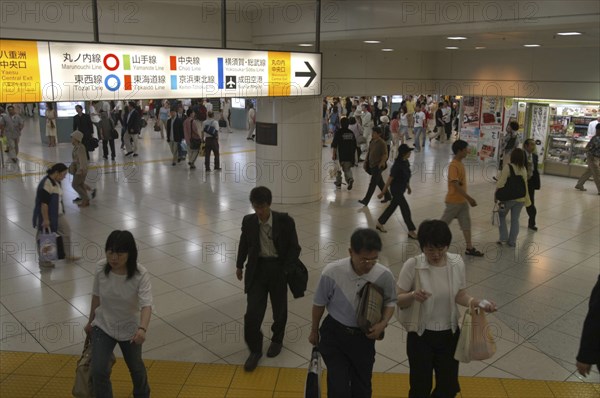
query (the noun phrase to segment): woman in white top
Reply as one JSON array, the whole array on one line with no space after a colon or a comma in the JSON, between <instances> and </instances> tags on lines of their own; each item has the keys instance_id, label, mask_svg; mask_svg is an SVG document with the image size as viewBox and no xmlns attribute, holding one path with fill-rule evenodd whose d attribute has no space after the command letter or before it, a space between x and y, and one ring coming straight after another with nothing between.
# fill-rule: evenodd
<instances>
[{"instance_id":1,"label":"woman in white top","mask_svg":"<svg viewBox=\"0 0 600 398\"><path fill-rule=\"evenodd\" d=\"M525 196L512 200L505 201L500 203L499 216L499 233L500 237L497 243L501 245L505 243L511 247L515 247L517 238L519 231L519 217L523 207L527 207L531 205L527 181L527 171L526 167L527 159L525 152L519 148L514 148L510 154L510 163L504 167L502 169L496 185L497 190L505 186L508 178L511 174L511 168L516 175L523 178L525 189ZM510 232L507 231L506 217L509 212L511 213L511 219Z\"/></svg>"},{"instance_id":2,"label":"woman in white top","mask_svg":"<svg viewBox=\"0 0 600 398\"><path fill-rule=\"evenodd\" d=\"M492 302L483 301L472 297L466 292L465 265L460 255L447 253L453 236L447 224L440 220L427 220L419 226L417 237L423 253L406 261L401 269L397 283L397 304L402 314L402 309L408 309L416 300L421 304L419 322L407 336L407 352L410 370L410 386L409 397L454 397L460 390L458 379L459 362L453 359L460 333L458 325L459 315L457 304L467 307L472 299L474 306L482 305L486 312L496 311L496 305ZM432 392L432 371L435 371L436 382L435 388ZM417 274L420 280L421 289L415 290ZM409 325L403 321L404 326L408 329Z\"/></svg>"},{"instance_id":3,"label":"woman in white top","mask_svg":"<svg viewBox=\"0 0 600 398\"><path fill-rule=\"evenodd\" d=\"M105 247L106 259L96 272L94 280L89 321L85 328L86 334L91 335L92 347L92 355L91 368L95 397L112 397L112 385L110 379L111 367L109 362L115 346L119 344L132 378L134 398L151 397L146 370L142 358L142 345L145 341L152 310L152 298L149 272L137 262L138 253L134 236L128 231L115 230L108 236Z\"/></svg>"},{"instance_id":4,"label":"woman in white top","mask_svg":"<svg viewBox=\"0 0 600 398\"><path fill-rule=\"evenodd\" d=\"M46 105L46 135L49 141L48 147L56 147L57 129L56 125L57 121L57 114L52 103L49 101Z\"/></svg>"},{"instance_id":5,"label":"woman in white top","mask_svg":"<svg viewBox=\"0 0 600 398\"><path fill-rule=\"evenodd\" d=\"M409 132L408 119L408 115L406 106L401 107L400 116L400 136L401 144L404 144L406 140L410 139L408 132Z\"/></svg>"}]
</instances>

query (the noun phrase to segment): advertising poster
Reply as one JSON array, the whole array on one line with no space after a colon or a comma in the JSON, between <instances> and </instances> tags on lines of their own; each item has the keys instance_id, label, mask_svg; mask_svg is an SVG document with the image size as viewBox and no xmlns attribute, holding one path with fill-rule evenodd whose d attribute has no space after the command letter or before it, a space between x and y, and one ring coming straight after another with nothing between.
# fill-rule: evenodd
<instances>
[{"instance_id":1,"label":"advertising poster","mask_svg":"<svg viewBox=\"0 0 600 398\"><path fill-rule=\"evenodd\" d=\"M480 128L465 128L461 130L460 139L466 141L469 145L467 159L474 160L478 159L478 144L480 136Z\"/></svg>"},{"instance_id":2,"label":"advertising poster","mask_svg":"<svg viewBox=\"0 0 600 398\"><path fill-rule=\"evenodd\" d=\"M307 53L214 49L85 43L44 42L0 40L0 102L21 102L144 99L167 98L228 97L309 96L319 95L321 90L321 54Z\"/></svg>"},{"instance_id":3,"label":"advertising poster","mask_svg":"<svg viewBox=\"0 0 600 398\"><path fill-rule=\"evenodd\" d=\"M482 126L480 131L477 154L479 160L486 162L491 161L495 161L497 158L500 139L501 125L497 125L495 126Z\"/></svg>"},{"instance_id":4,"label":"advertising poster","mask_svg":"<svg viewBox=\"0 0 600 398\"><path fill-rule=\"evenodd\" d=\"M483 97L482 101L481 112L481 126L488 125L502 125L503 105L503 99L500 97Z\"/></svg>"},{"instance_id":5,"label":"advertising poster","mask_svg":"<svg viewBox=\"0 0 600 398\"><path fill-rule=\"evenodd\" d=\"M467 128L474 128L480 126L480 121L479 117L480 113L481 97L463 97L463 122L462 127Z\"/></svg>"},{"instance_id":6,"label":"advertising poster","mask_svg":"<svg viewBox=\"0 0 600 398\"><path fill-rule=\"evenodd\" d=\"M545 156L545 147L547 136L548 128L549 106L540 104L531 104L531 124L530 126L531 138L535 140L538 157L540 165Z\"/></svg>"}]
</instances>

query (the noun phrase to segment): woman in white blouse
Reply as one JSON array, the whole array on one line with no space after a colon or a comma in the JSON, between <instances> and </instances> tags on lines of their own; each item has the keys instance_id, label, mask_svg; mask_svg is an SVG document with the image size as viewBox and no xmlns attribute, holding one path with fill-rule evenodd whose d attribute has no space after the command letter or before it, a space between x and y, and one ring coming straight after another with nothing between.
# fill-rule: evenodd
<instances>
[{"instance_id":1,"label":"woman in white blouse","mask_svg":"<svg viewBox=\"0 0 600 398\"><path fill-rule=\"evenodd\" d=\"M416 301L421 303L419 320L415 325L403 324L409 332L407 339L407 352L410 369L410 386L409 397L454 397L460 390L458 379L459 362L453 359L460 333L459 326L459 311L457 305L468 306L472 299L474 306L481 306L487 312L493 312L497 308L494 303L473 298L466 292L465 265L460 255L448 253L452 237L448 224L440 220L427 220L419 226L417 237L423 253L406 261L401 269L397 283L397 305L401 311L410 308ZM432 392L432 372L435 372L436 382ZM417 277L421 287L417 289Z\"/></svg>"},{"instance_id":2,"label":"woman in white blouse","mask_svg":"<svg viewBox=\"0 0 600 398\"><path fill-rule=\"evenodd\" d=\"M109 362L115 346L119 345L130 372L133 384L133 396L137 398L150 397L150 390L146 370L142 358L142 345L145 341L152 310L152 299L150 279L148 271L137 263L138 252L133 235L128 231L115 230L108 236L105 247L106 259L96 272L94 280L90 316L89 321L85 328L86 333L91 334L92 350L91 372L96 397L112 397L112 385L110 379L111 368Z\"/></svg>"}]
</instances>

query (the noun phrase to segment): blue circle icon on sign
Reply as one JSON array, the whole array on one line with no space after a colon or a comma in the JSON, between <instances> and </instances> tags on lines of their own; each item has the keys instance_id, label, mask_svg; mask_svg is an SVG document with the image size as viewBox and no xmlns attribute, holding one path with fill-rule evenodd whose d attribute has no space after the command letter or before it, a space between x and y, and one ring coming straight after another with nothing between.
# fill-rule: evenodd
<instances>
[{"instance_id":1,"label":"blue circle icon on sign","mask_svg":"<svg viewBox=\"0 0 600 398\"><path fill-rule=\"evenodd\" d=\"M106 77L104 82L105 86L109 91L113 92L119 90L121 83L119 77L114 74L111 74ZM113 83L112 86L109 82Z\"/></svg>"}]
</instances>

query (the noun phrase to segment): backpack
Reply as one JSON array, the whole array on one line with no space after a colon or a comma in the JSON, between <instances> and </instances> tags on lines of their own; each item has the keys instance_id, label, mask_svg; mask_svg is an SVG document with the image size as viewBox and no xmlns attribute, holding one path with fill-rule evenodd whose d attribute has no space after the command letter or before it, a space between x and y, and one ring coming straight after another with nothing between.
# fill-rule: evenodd
<instances>
[{"instance_id":1,"label":"backpack","mask_svg":"<svg viewBox=\"0 0 600 398\"><path fill-rule=\"evenodd\" d=\"M85 146L87 151L89 152L93 152L99 145L99 141L97 138L93 137L90 138L84 141L84 146Z\"/></svg>"},{"instance_id":2,"label":"backpack","mask_svg":"<svg viewBox=\"0 0 600 398\"><path fill-rule=\"evenodd\" d=\"M203 131L211 137L216 138L218 135L218 131L211 125L213 124L208 124L204 126Z\"/></svg>"}]
</instances>

